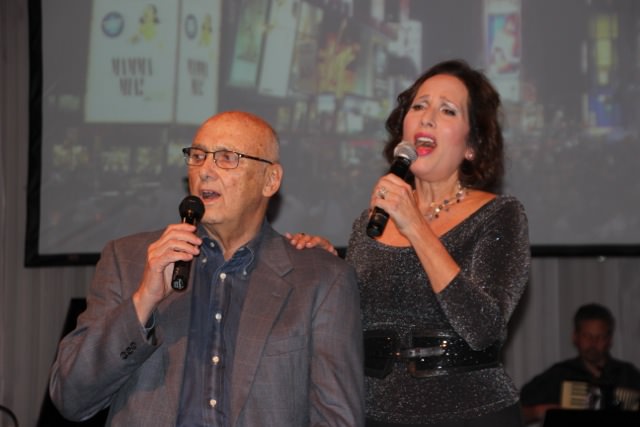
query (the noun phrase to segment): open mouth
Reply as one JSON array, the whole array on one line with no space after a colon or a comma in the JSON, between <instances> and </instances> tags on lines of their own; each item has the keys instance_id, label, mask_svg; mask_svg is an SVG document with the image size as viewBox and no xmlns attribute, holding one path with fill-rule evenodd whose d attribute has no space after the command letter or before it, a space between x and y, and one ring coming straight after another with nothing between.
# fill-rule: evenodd
<instances>
[{"instance_id":1,"label":"open mouth","mask_svg":"<svg viewBox=\"0 0 640 427\"><path fill-rule=\"evenodd\" d=\"M220 197L220 193L214 191L204 190L203 190L200 197L205 201L214 200Z\"/></svg>"},{"instance_id":2,"label":"open mouth","mask_svg":"<svg viewBox=\"0 0 640 427\"><path fill-rule=\"evenodd\" d=\"M420 155L425 155L430 153L436 148L437 144L433 138L429 137L418 137L415 142L416 152Z\"/></svg>"}]
</instances>

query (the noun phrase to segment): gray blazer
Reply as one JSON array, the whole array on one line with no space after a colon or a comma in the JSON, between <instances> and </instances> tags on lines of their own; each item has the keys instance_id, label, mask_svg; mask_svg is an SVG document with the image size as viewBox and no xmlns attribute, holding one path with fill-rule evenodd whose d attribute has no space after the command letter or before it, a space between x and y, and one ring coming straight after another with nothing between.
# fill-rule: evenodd
<instances>
[{"instance_id":1,"label":"gray blazer","mask_svg":"<svg viewBox=\"0 0 640 427\"><path fill-rule=\"evenodd\" d=\"M267 227L241 313L230 394L230 426L360 426L364 424L363 381L363 355L359 297L354 270L345 262L321 249L297 250L271 228ZM87 298L88 309L79 317L77 327L61 341L50 377L50 395L62 415L72 420L85 420L109 405L108 426L175 426L182 383L190 317L191 285L183 293L174 293L161 303L154 315L156 340L148 340L137 318L131 298L142 277L148 245L160 237L161 231L138 234L110 242L103 251Z\"/></svg>"}]
</instances>

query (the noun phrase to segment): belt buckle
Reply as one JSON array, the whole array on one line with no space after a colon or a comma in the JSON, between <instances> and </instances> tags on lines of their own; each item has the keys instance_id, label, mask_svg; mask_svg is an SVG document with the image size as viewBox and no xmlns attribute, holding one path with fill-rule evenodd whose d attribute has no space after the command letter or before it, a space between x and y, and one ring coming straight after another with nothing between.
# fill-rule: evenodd
<instances>
[{"instance_id":1,"label":"belt buckle","mask_svg":"<svg viewBox=\"0 0 640 427\"><path fill-rule=\"evenodd\" d=\"M412 335L412 343L415 356L407 361L407 370L410 375L417 378L422 378L446 373L444 363L446 359L451 341L451 336L440 331L414 331Z\"/></svg>"}]
</instances>

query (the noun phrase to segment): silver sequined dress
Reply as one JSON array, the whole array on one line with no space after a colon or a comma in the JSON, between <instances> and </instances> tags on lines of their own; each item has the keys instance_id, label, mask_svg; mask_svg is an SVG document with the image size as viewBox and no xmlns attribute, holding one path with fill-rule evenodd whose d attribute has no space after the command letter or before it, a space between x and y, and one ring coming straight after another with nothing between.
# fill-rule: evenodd
<instances>
[{"instance_id":1,"label":"silver sequined dress","mask_svg":"<svg viewBox=\"0 0 640 427\"><path fill-rule=\"evenodd\" d=\"M364 330L392 329L398 332L401 346L411 347L410 337L413 330L424 328L452 331L461 337L475 350L484 349L496 343L501 347L507 337L507 324L527 284L530 266L530 252L526 214L520 202L512 196L499 195L440 238L462 270L443 292L435 295L413 248L383 245L365 234L368 217L366 210L354 223L346 258L356 269L360 286ZM502 366L462 373L416 378L408 374L405 362L397 361L390 375L383 379L366 377L366 397L367 417L381 421L412 424L433 424L444 421L473 418L504 409L518 401L518 391Z\"/></svg>"}]
</instances>

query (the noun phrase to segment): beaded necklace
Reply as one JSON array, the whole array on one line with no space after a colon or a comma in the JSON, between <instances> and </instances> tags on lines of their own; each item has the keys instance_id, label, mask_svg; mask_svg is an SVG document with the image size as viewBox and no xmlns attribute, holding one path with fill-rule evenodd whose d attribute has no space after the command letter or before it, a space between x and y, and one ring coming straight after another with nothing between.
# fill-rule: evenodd
<instances>
[{"instance_id":1,"label":"beaded necklace","mask_svg":"<svg viewBox=\"0 0 640 427\"><path fill-rule=\"evenodd\" d=\"M454 195L446 198L439 202L433 202L429 204L429 209L425 215L428 221L433 221L439 218L442 212L449 212L450 208L456 204L460 203L468 194L469 191L458 181L456 187L456 191Z\"/></svg>"}]
</instances>

